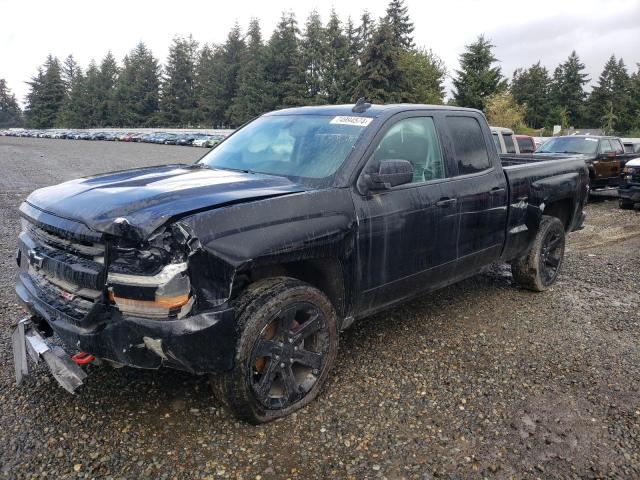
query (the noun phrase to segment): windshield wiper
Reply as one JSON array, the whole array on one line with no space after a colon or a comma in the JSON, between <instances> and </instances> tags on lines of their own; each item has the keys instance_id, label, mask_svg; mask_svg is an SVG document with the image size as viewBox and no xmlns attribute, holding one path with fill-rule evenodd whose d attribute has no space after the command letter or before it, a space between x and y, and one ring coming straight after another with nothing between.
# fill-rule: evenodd
<instances>
[{"instance_id":1,"label":"windshield wiper","mask_svg":"<svg viewBox=\"0 0 640 480\"><path fill-rule=\"evenodd\" d=\"M212 166L205 163L196 163L189 166L189 168L205 168L215 170L223 170L239 172L244 173L255 174L259 173L249 169L243 169L227 167Z\"/></svg>"},{"instance_id":2,"label":"windshield wiper","mask_svg":"<svg viewBox=\"0 0 640 480\"><path fill-rule=\"evenodd\" d=\"M203 168L212 169L214 168L205 163L195 163L191 165L187 168Z\"/></svg>"}]
</instances>

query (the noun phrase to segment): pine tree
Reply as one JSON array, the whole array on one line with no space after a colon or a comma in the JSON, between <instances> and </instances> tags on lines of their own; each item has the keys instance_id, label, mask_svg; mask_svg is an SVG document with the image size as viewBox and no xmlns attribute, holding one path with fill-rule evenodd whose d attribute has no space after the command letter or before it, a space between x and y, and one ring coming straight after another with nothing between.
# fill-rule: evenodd
<instances>
[{"instance_id":1,"label":"pine tree","mask_svg":"<svg viewBox=\"0 0 640 480\"><path fill-rule=\"evenodd\" d=\"M640 137L640 62L636 65L637 71L631 75L630 82L630 95L631 101L630 112L630 131L636 132L633 136Z\"/></svg>"},{"instance_id":2,"label":"pine tree","mask_svg":"<svg viewBox=\"0 0 640 480\"><path fill-rule=\"evenodd\" d=\"M55 126L59 113L62 109L65 98L65 86L61 74L61 67L58 59L49 55L43 66L38 70L38 74L29 81L30 91L27 97L27 106L26 110L27 122L30 127L37 128L50 128Z\"/></svg>"},{"instance_id":3,"label":"pine tree","mask_svg":"<svg viewBox=\"0 0 640 480\"><path fill-rule=\"evenodd\" d=\"M293 13L283 13L280 20L267 45L266 54L265 74L269 91L270 109L292 107L306 104L307 98L305 70L299 43L297 22Z\"/></svg>"},{"instance_id":4,"label":"pine tree","mask_svg":"<svg viewBox=\"0 0 640 480\"><path fill-rule=\"evenodd\" d=\"M236 94L238 86L238 75L241 61L244 56L246 45L239 25L236 23L229 34L225 43L222 48L223 75L222 96L219 100L221 105L223 115L222 119L226 124L230 124L230 109L232 101Z\"/></svg>"},{"instance_id":5,"label":"pine tree","mask_svg":"<svg viewBox=\"0 0 640 480\"><path fill-rule=\"evenodd\" d=\"M453 81L455 89L454 94L455 103L460 106L480 109L484 109L486 98L496 93L503 91L506 87L506 81L503 79L500 66L491 67L497 60L493 53L494 45L481 34L474 43L466 46L466 50L460 57L460 63L461 69L456 71L457 76Z\"/></svg>"},{"instance_id":6,"label":"pine tree","mask_svg":"<svg viewBox=\"0 0 640 480\"><path fill-rule=\"evenodd\" d=\"M101 114L102 110L100 69L92 58L88 66L84 81L83 94L84 98L80 106L83 119L86 127L98 127L103 126Z\"/></svg>"},{"instance_id":7,"label":"pine tree","mask_svg":"<svg viewBox=\"0 0 640 480\"><path fill-rule=\"evenodd\" d=\"M447 72L443 61L430 50L418 49L400 50L398 68L400 76L400 89L394 101L399 102L429 104L442 104L444 97L444 80Z\"/></svg>"},{"instance_id":8,"label":"pine tree","mask_svg":"<svg viewBox=\"0 0 640 480\"><path fill-rule=\"evenodd\" d=\"M152 126L158 122L160 67L157 60L153 57L152 53L142 41L123 59L123 68L119 75L116 90L117 117L116 122L118 126Z\"/></svg>"},{"instance_id":9,"label":"pine tree","mask_svg":"<svg viewBox=\"0 0 640 480\"><path fill-rule=\"evenodd\" d=\"M205 125L218 126L223 120L226 103L223 98L223 93L225 78L225 72L222 47L213 45L211 46L205 44L199 54L198 61L196 67L196 80L197 102L199 119Z\"/></svg>"},{"instance_id":10,"label":"pine tree","mask_svg":"<svg viewBox=\"0 0 640 480\"><path fill-rule=\"evenodd\" d=\"M118 78L119 70L115 58L110 50L102 61L99 68L97 79L97 102L96 121L98 126L113 126L116 122L115 91L115 86Z\"/></svg>"},{"instance_id":11,"label":"pine tree","mask_svg":"<svg viewBox=\"0 0 640 480\"><path fill-rule=\"evenodd\" d=\"M326 101L331 104L342 103L346 103L350 101L355 87L355 78L357 78L357 65L354 58L350 57L349 42L343 31L341 23L334 9L332 9L325 31L325 44L324 49L326 52L324 72L322 80L324 85L323 90L326 94Z\"/></svg>"},{"instance_id":12,"label":"pine tree","mask_svg":"<svg viewBox=\"0 0 640 480\"><path fill-rule=\"evenodd\" d=\"M196 66L198 50L197 42L191 36L187 38L175 37L170 47L161 88L160 108L163 124L170 126L187 126L195 124L197 118L196 71Z\"/></svg>"},{"instance_id":13,"label":"pine tree","mask_svg":"<svg viewBox=\"0 0 640 480\"><path fill-rule=\"evenodd\" d=\"M388 22L383 20L378 26L363 54L360 78L356 91L358 97L364 97L370 101L378 103L388 103L397 101L397 94L400 87L399 68L398 68L400 52L394 41L393 31Z\"/></svg>"},{"instance_id":14,"label":"pine tree","mask_svg":"<svg viewBox=\"0 0 640 480\"><path fill-rule=\"evenodd\" d=\"M81 70L78 70L73 79L67 94L67 98L59 119L60 126L70 128L84 128L89 126L88 119L85 115L87 111L86 105L89 100L86 91L86 80L84 75Z\"/></svg>"},{"instance_id":15,"label":"pine tree","mask_svg":"<svg viewBox=\"0 0 640 480\"><path fill-rule=\"evenodd\" d=\"M75 119L72 110L72 104L71 95L75 85L78 83L78 79L82 78L82 70L70 53L66 58L61 67L61 74L65 89L65 98L61 109L56 120L56 124L59 126L68 128L75 127Z\"/></svg>"},{"instance_id":16,"label":"pine tree","mask_svg":"<svg viewBox=\"0 0 640 480\"><path fill-rule=\"evenodd\" d=\"M544 127L550 112L550 103L549 92L551 79L546 68L538 62L527 69L517 69L514 73L510 88L514 99L518 104L526 107L525 111L524 120L525 124L530 127L538 129Z\"/></svg>"},{"instance_id":17,"label":"pine tree","mask_svg":"<svg viewBox=\"0 0 640 480\"><path fill-rule=\"evenodd\" d=\"M555 69L550 89L550 94L552 107L556 112L565 111L570 126L580 126L584 117L585 102L586 94L584 90L584 86L588 81L587 74L582 73L585 68L575 51L572 51L566 62L560 65Z\"/></svg>"},{"instance_id":18,"label":"pine tree","mask_svg":"<svg viewBox=\"0 0 640 480\"><path fill-rule=\"evenodd\" d=\"M357 35L357 42L359 50L359 54L361 57L368 46L372 36L376 29L376 25L369 11L365 10L361 16L360 20L360 24L356 31Z\"/></svg>"},{"instance_id":19,"label":"pine tree","mask_svg":"<svg viewBox=\"0 0 640 480\"><path fill-rule=\"evenodd\" d=\"M81 74L81 68L75 60L72 54L69 54L65 59L61 67L61 73L62 77L67 93L69 92L75 79L80 72Z\"/></svg>"},{"instance_id":20,"label":"pine tree","mask_svg":"<svg viewBox=\"0 0 640 480\"><path fill-rule=\"evenodd\" d=\"M232 105L233 99L237 96L238 80L238 75L245 52L245 45L242 33L238 24L235 24L229 33L226 41L223 45L204 48L200 55L196 71L198 95L198 104L203 121L216 126L229 125L233 114Z\"/></svg>"},{"instance_id":21,"label":"pine tree","mask_svg":"<svg viewBox=\"0 0 640 480\"><path fill-rule=\"evenodd\" d=\"M611 131L615 130L623 132L628 130L631 125L631 104L630 79L622 58L618 62L613 54L605 65L597 84L593 89L587 100L587 122L592 126L604 126L603 119L606 115L607 128Z\"/></svg>"},{"instance_id":22,"label":"pine tree","mask_svg":"<svg viewBox=\"0 0 640 480\"><path fill-rule=\"evenodd\" d=\"M307 19L300 44L301 59L304 64L305 72L306 96L309 104L319 104L326 103L326 93L324 89L323 81L325 74L325 68L328 64L326 44L325 39L325 33L320 16L316 10L312 10Z\"/></svg>"},{"instance_id":23,"label":"pine tree","mask_svg":"<svg viewBox=\"0 0 640 480\"><path fill-rule=\"evenodd\" d=\"M14 94L9 89L4 79L0 78L0 129L3 129L22 126L23 122L22 117L22 113Z\"/></svg>"},{"instance_id":24,"label":"pine tree","mask_svg":"<svg viewBox=\"0 0 640 480\"><path fill-rule=\"evenodd\" d=\"M404 4L404 0L391 0L388 5L385 19L389 24L393 33L393 42L398 48L409 50L414 48L414 43L412 35L414 28L413 24L410 20L410 16L408 14L408 9Z\"/></svg>"},{"instance_id":25,"label":"pine tree","mask_svg":"<svg viewBox=\"0 0 640 480\"><path fill-rule=\"evenodd\" d=\"M258 20L254 18L250 23L247 34L248 38L246 52L238 73L238 87L229 112L230 121L232 126L238 126L266 111L265 106L266 86L264 68L264 59L265 49Z\"/></svg>"},{"instance_id":26,"label":"pine tree","mask_svg":"<svg viewBox=\"0 0 640 480\"><path fill-rule=\"evenodd\" d=\"M354 25L351 17L348 17L344 32L344 34L347 44L347 60L342 75L345 80L344 85L344 89L339 100L340 103L350 103L355 101L356 90L358 83L360 68L360 57L362 50L358 33L358 29Z\"/></svg>"}]
</instances>

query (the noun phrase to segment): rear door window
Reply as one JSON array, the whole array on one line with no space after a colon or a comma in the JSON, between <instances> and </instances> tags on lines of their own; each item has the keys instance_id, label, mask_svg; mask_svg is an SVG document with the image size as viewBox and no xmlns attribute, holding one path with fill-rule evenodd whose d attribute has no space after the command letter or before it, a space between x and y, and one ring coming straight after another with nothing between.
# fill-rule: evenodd
<instances>
[{"instance_id":1,"label":"rear door window","mask_svg":"<svg viewBox=\"0 0 640 480\"><path fill-rule=\"evenodd\" d=\"M609 140L607 139L602 139L600 145L600 149L601 153L610 153L614 152L614 150Z\"/></svg>"},{"instance_id":2,"label":"rear door window","mask_svg":"<svg viewBox=\"0 0 640 480\"><path fill-rule=\"evenodd\" d=\"M494 143L496 147L497 152L500 154L502 153L501 148L499 136L497 133L493 133L492 136Z\"/></svg>"},{"instance_id":3,"label":"rear door window","mask_svg":"<svg viewBox=\"0 0 640 480\"><path fill-rule=\"evenodd\" d=\"M518 137L516 138L520 152L521 153L533 153L535 149L535 145L532 139L523 137Z\"/></svg>"},{"instance_id":4,"label":"rear door window","mask_svg":"<svg viewBox=\"0 0 640 480\"><path fill-rule=\"evenodd\" d=\"M509 154L515 154L516 152L512 134L504 134L503 137L505 143L506 151Z\"/></svg>"},{"instance_id":5,"label":"rear door window","mask_svg":"<svg viewBox=\"0 0 640 480\"><path fill-rule=\"evenodd\" d=\"M482 129L477 119L473 117L461 116L447 116L447 125L454 149L455 157L455 162L457 163L458 175L464 175L477 173L489 169L491 165Z\"/></svg>"},{"instance_id":6,"label":"rear door window","mask_svg":"<svg viewBox=\"0 0 640 480\"><path fill-rule=\"evenodd\" d=\"M619 155L624 154L624 148L620 140L616 139L611 139L610 142L616 154Z\"/></svg>"}]
</instances>

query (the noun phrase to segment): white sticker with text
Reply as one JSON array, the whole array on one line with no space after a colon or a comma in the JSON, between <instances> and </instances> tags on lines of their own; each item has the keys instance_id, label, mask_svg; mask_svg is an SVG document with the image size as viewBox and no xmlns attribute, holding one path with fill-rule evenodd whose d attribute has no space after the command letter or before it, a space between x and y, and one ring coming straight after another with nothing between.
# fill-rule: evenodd
<instances>
[{"instance_id":1,"label":"white sticker with text","mask_svg":"<svg viewBox=\"0 0 640 480\"><path fill-rule=\"evenodd\" d=\"M330 122L331 124L352 125L361 126L366 127L373 119L368 117L346 116L335 116Z\"/></svg>"}]
</instances>

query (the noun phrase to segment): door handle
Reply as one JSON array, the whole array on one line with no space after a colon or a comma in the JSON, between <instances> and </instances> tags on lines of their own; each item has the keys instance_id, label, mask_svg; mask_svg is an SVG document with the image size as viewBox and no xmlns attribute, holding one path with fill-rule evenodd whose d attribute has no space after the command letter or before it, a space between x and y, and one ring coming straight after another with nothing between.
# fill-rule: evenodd
<instances>
[{"instance_id":1,"label":"door handle","mask_svg":"<svg viewBox=\"0 0 640 480\"><path fill-rule=\"evenodd\" d=\"M453 206L457 203L457 199L453 198L443 198L438 201L434 204L438 207L447 208L445 207Z\"/></svg>"},{"instance_id":2,"label":"door handle","mask_svg":"<svg viewBox=\"0 0 640 480\"><path fill-rule=\"evenodd\" d=\"M496 187L492 189L489 192L490 195L494 195L505 192L505 188L501 187Z\"/></svg>"}]
</instances>

